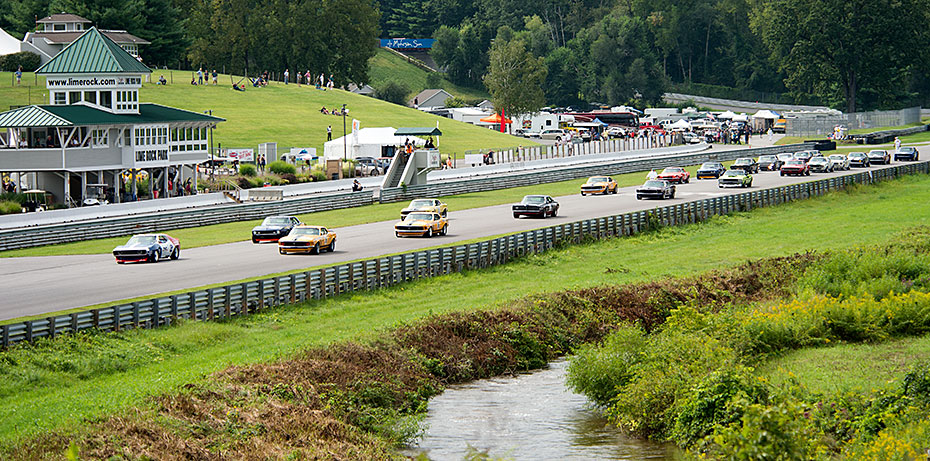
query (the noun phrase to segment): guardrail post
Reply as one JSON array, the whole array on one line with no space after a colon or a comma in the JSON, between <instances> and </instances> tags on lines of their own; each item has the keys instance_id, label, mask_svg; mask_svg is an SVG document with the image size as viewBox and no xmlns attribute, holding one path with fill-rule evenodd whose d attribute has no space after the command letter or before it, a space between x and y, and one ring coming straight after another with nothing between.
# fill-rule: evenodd
<instances>
[{"instance_id":1,"label":"guardrail post","mask_svg":"<svg viewBox=\"0 0 930 461\"><path fill-rule=\"evenodd\" d=\"M139 303L137 302L133 302L132 305L132 316L133 328L138 329L139 323Z\"/></svg>"},{"instance_id":2,"label":"guardrail post","mask_svg":"<svg viewBox=\"0 0 930 461\"><path fill-rule=\"evenodd\" d=\"M265 289L265 279L258 280L258 309L262 311L265 307L265 297L264 293Z\"/></svg>"},{"instance_id":3,"label":"guardrail post","mask_svg":"<svg viewBox=\"0 0 930 461\"><path fill-rule=\"evenodd\" d=\"M334 276L334 296L341 294L341 269L340 271L341 265L336 265L338 266L333 266Z\"/></svg>"},{"instance_id":4,"label":"guardrail post","mask_svg":"<svg viewBox=\"0 0 930 461\"><path fill-rule=\"evenodd\" d=\"M249 283L245 282L240 285L242 306L240 310L240 315L246 315L249 313L248 298L248 284Z\"/></svg>"},{"instance_id":5,"label":"guardrail post","mask_svg":"<svg viewBox=\"0 0 930 461\"><path fill-rule=\"evenodd\" d=\"M9 340L9 329L10 325L6 324L0 326L0 332L2 332L2 345L3 349L7 349L10 345Z\"/></svg>"},{"instance_id":6,"label":"guardrail post","mask_svg":"<svg viewBox=\"0 0 930 461\"><path fill-rule=\"evenodd\" d=\"M231 315L231 286L227 285L224 291L224 304L225 318L229 318Z\"/></svg>"},{"instance_id":7,"label":"guardrail post","mask_svg":"<svg viewBox=\"0 0 930 461\"><path fill-rule=\"evenodd\" d=\"M191 291L188 295L189 302L190 319L194 320L198 320L198 313L196 307L196 293Z\"/></svg>"},{"instance_id":8,"label":"guardrail post","mask_svg":"<svg viewBox=\"0 0 930 461\"><path fill-rule=\"evenodd\" d=\"M121 306L117 305L112 307L111 312L112 310L113 322L113 330L119 332L121 327L120 323L121 310Z\"/></svg>"},{"instance_id":9,"label":"guardrail post","mask_svg":"<svg viewBox=\"0 0 930 461\"><path fill-rule=\"evenodd\" d=\"M33 340L33 321L27 321L26 323L25 321L26 331L26 341L31 343Z\"/></svg>"},{"instance_id":10,"label":"guardrail post","mask_svg":"<svg viewBox=\"0 0 930 461\"><path fill-rule=\"evenodd\" d=\"M176 324L178 317L178 295L171 295L171 320L172 324Z\"/></svg>"},{"instance_id":11,"label":"guardrail post","mask_svg":"<svg viewBox=\"0 0 930 461\"><path fill-rule=\"evenodd\" d=\"M324 269L320 269L320 298L325 298L327 294L326 268L322 268Z\"/></svg>"},{"instance_id":12,"label":"guardrail post","mask_svg":"<svg viewBox=\"0 0 930 461\"><path fill-rule=\"evenodd\" d=\"M214 288L207 288L207 299L208 319L212 322L215 318L214 294Z\"/></svg>"},{"instance_id":13,"label":"guardrail post","mask_svg":"<svg viewBox=\"0 0 930 461\"><path fill-rule=\"evenodd\" d=\"M49 324L49 334L50 338L54 338L56 334L56 328L57 326L55 317L48 317L47 320Z\"/></svg>"},{"instance_id":14,"label":"guardrail post","mask_svg":"<svg viewBox=\"0 0 930 461\"><path fill-rule=\"evenodd\" d=\"M290 293L289 292L290 298L290 303L293 304L297 302L296 285L297 281L296 274L291 274L289 279Z\"/></svg>"},{"instance_id":15,"label":"guardrail post","mask_svg":"<svg viewBox=\"0 0 930 461\"><path fill-rule=\"evenodd\" d=\"M92 315L92 322L93 326L96 330L100 328L99 319L99 309L94 309L91 311Z\"/></svg>"},{"instance_id":16,"label":"guardrail post","mask_svg":"<svg viewBox=\"0 0 930 461\"><path fill-rule=\"evenodd\" d=\"M73 313L71 314L70 315L70 324L72 333L77 333L78 331L78 313Z\"/></svg>"},{"instance_id":17,"label":"guardrail post","mask_svg":"<svg viewBox=\"0 0 930 461\"><path fill-rule=\"evenodd\" d=\"M380 288L383 286L383 276L382 271L381 258L379 258L375 260L375 265L376 265L375 269L377 276L377 287Z\"/></svg>"}]
</instances>

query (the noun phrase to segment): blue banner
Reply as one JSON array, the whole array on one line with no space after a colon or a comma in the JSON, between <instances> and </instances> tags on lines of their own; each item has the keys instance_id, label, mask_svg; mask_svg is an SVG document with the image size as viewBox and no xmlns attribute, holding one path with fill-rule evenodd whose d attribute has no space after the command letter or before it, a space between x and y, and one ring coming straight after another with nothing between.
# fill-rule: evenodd
<instances>
[{"instance_id":1,"label":"blue banner","mask_svg":"<svg viewBox=\"0 0 930 461\"><path fill-rule=\"evenodd\" d=\"M431 49L435 40L433 39L418 39L396 38L390 39L380 39L380 46L383 47L395 49Z\"/></svg>"}]
</instances>

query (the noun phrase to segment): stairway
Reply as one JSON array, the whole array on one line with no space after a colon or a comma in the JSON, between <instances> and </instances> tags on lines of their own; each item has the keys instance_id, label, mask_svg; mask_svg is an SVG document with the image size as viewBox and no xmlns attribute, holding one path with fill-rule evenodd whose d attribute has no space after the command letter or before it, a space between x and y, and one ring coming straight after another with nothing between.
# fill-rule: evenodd
<instances>
[{"instance_id":1,"label":"stairway","mask_svg":"<svg viewBox=\"0 0 930 461\"><path fill-rule=\"evenodd\" d=\"M382 188L386 188L399 187L404 170L408 162L410 155L401 150L395 154L395 156L387 173L388 176L382 184Z\"/></svg>"}]
</instances>

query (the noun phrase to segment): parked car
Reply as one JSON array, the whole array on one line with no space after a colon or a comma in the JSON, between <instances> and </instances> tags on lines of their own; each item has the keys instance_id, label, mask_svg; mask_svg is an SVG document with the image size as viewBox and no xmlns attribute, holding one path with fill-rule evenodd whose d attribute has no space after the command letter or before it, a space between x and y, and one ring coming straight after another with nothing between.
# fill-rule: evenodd
<instances>
[{"instance_id":1,"label":"parked car","mask_svg":"<svg viewBox=\"0 0 930 461\"><path fill-rule=\"evenodd\" d=\"M385 173L383 171L379 161L373 157L356 157L356 176L377 176Z\"/></svg>"},{"instance_id":2,"label":"parked car","mask_svg":"<svg viewBox=\"0 0 930 461\"><path fill-rule=\"evenodd\" d=\"M754 173L758 173L759 169L759 165L755 159L748 157L736 159L730 168L743 170L750 174Z\"/></svg>"},{"instance_id":3,"label":"parked car","mask_svg":"<svg viewBox=\"0 0 930 461\"><path fill-rule=\"evenodd\" d=\"M826 173L834 171L834 167L832 161L825 157L814 157L808 162L811 172L815 172Z\"/></svg>"},{"instance_id":4,"label":"parked car","mask_svg":"<svg viewBox=\"0 0 930 461\"><path fill-rule=\"evenodd\" d=\"M810 175L810 168L808 164L804 160L798 159L788 161L785 165L783 165L780 171L780 175L783 176L789 175L808 176Z\"/></svg>"},{"instance_id":5,"label":"parked car","mask_svg":"<svg viewBox=\"0 0 930 461\"><path fill-rule=\"evenodd\" d=\"M179 240L166 234L141 234L130 237L126 244L116 247L112 252L118 264L122 264L126 262L136 262L141 261L154 262L168 258L175 260L179 259L181 246Z\"/></svg>"},{"instance_id":6,"label":"parked car","mask_svg":"<svg viewBox=\"0 0 930 461\"><path fill-rule=\"evenodd\" d=\"M336 234L330 230L321 226L307 225L301 224L293 228L288 235L279 239L278 243L279 253L284 254L309 253L318 254L324 249L331 252L335 250Z\"/></svg>"},{"instance_id":7,"label":"parked car","mask_svg":"<svg viewBox=\"0 0 930 461\"><path fill-rule=\"evenodd\" d=\"M568 134L568 130L560 129L548 129L541 132L539 138L547 140L557 140L562 139Z\"/></svg>"},{"instance_id":8,"label":"parked car","mask_svg":"<svg viewBox=\"0 0 930 461\"><path fill-rule=\"evenodd\" d=\"M252 229L252 243L267 242L277 241L288 234L293 228L301 223L297 217L293 216L271 216L265 218L261 224Z\"/></svg>"},{"instance_id":9,"label":"parked car","mask_svg":"<svg viewBox=\"0 0 930 461\"><path fill-rule=\"evenodd\" d=\"M690 173L683 168L679 167L667 167L659 174L656 179L666 181L677 183L688 183L690 178Z\"/></svg>"},{"instance_id":10,"label":"parked car","mask_svg":"<svg viewBox=\"0 0 930 461\"><path fill-rule=\"evenodd\" d=\"M833 154L828 157L832 164L833 164L834 170L850 170L850 162L848 157L844 155L840 154Z\"/></svg>"},{"instance_id":11,"label":"parked car","mask_svg":"<svg viewBox=\"0 0 930 461\"><path fill-rule=\"evenodd\" d=\"M726 168L719 162L705 162L700 166L696 172L696 179L712 178L717 179L726 172Z\"/></svg>"},{"instance_id":12,"label":"parked car","mask_svg":"<svg viewBox=\"0 0 930 461\"><path fill-rule=\"evenodd\" d=\"M646 198L671 199L675 197L676 190L676 186L668 181L656 179L658 180L648 180L641 186L636 189L636 199L639 200Z\"/></svg>"},{"instance_id":13,"label":"parked car","mask_svg":"<svg viewBox=\"0 0 930 461\"><path fill-rule=\"evenodd\" d=\"M889 152L885 150L870 150L867 155L869 159L870 164L875 164L879 163L883 164L887 164L891 163L891 156Z\"/></svg>"},{"instance_id":14,"label":"parked car","mask_svg":"<svg viewBox=\"0 0 930 461\"><path fill-rule=\"evenodd\" d=\"M548 216L556 217L559 209L559 203L550 196L546 195L526 195L519 204L514 204L512 207L513 218L518 218L522 216L534 216L544 218Z\"/></svg>"},{"instance_id":15,"label":"parked car","mask_svg":"<svg viewBox=\"0 0 930 461\"><path fill-rule=\"evenodd\" d=\"M850 152L847 156L851 167L870 167L871 163L868 156L863 152Z\"/></svg>"},{"instance_id":16,"label":"parked car","mask_svg":"<svg viewBox=\"0 0 930 461\"><path fill-rule=\"evenodd\" d=\"M400 214L402 221L410 212L433 212L438 213L444 218L448 216L448 205L438 199L413 199L409 205L401 210Z\"/></svg>"},{"instance_id":17,"label":"parked car","mask_svg":"<svg viewBox=\"0 0 930 461\"><path fill-rule=\"evenodd\" d=\"M741 169L730 169L718 179L718 188L731 187L742 187L747 188L752 186L753 177L745 170Z\"/></svg>"},{"instance_id":18,"label":"parked car","mask_svg":"<svg viewBox=\"0 0 930 461\"><path fill-rule=\"evenodd\" d=\"M581 187L581 195L584 196L588 194L616 194L618 191L618 184L612 177L606 176L595 176L589 178Z\"/></svg>"},{"instance_id":19,"label":"parked car","mask_svg":"<svg viewBox=\"0 0 930 461\"><path fill-rule=\"evenodd\" d=\"M919 158L919 154L916 148L910 146L902 147L895 151L894 158L895 161L917 161Z\"/></svg>"},{"instance_id":20,"label":"parked car","mask_svg":"<svg viewBox=\"0 0 930 461\"><path fill-rule=\"evenodd\" d=\"M759 157L757 162L760 170L771 171L778 171L781 167L784 162L778 156L774 155L764 155Z\"/></svg>"},{"instance_id":21,"label":"parked car","mask_svg":"<svg viewBox=\"0 0 930 461\"><path fill-rule=\"evenodd\" d=\"M403 220L395 224L395 237L410 236L420 236L431 237L434 235L447 235L449 224L447 218L442 217L439 213L433 212L412 212L406 216Z\"/></svg>"}]
</instances>

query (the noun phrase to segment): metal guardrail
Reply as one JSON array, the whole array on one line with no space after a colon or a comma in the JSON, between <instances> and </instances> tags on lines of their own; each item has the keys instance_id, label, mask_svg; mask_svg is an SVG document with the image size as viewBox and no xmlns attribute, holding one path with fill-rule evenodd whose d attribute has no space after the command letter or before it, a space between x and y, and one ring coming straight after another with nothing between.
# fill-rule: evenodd
<instances>
[{"instance_id":1,"label":"metal guardrail","mask_svg":"<svg viewBox=\"0 0 930 461\"><path fill-rule=\"evenodd\" d=\"M566 167L539 172L513 174L491 178L480 178L456 181L446 181L422 185L381 189L379 201L383 203L426 197L438 197L458 194L532 185L584 178L594 175L615 175L662 168L669 166L680 166L700 163L711 158L720 161L732 160L741 157L767 155L813 149L815 142L751 149L707 151L646 159L633 159L601 164Z\"/></svg>"},{"instance_id":2,"label":"metal guardrail","mask_svg":"<svg viewBox=\"0 0 930 461\"><path fill-rule=\"evenodd\" d=\"M61 224L46 225L0 231L0 251L80 241L99 238L126 236L133 233L153 232L263 218L274 214L295 214L355 207L374 203L371 190L353 193L330 194L270 203L253 203L233 204L210 208L202 208ZM479 178L456 181L446 181L414 187L383 189L378 200L383 203L425 196L443 196L545 183L585 177L595 174L616 174L702 161L710 157L726 159L808 149L814 148L812 142L759 149L700 153L650 159L619 160L615 162L587 166L563 168L487 178Z\"/></svg>"},{"instance_id":3,"label":"metal guardrail","mask_svg":"<svg viewBox=\"0 0 930 461\"><path fill-rule=\"evenodd\" d=\"M181 319L208 321L225 319L288 304L338 295L342 293L381 288L419 279L502 264L525 255L544 252L562 244L580 242L586 239L601 239L637 234L653 225L670 226L701 222L713 216L775 205L816 196L854 184L875 182L909 174L930 172L930 162L918 162L877 170L725 196L552 226L475 243L413 252L349 263L254 281L160 297L103 308L0 326L0 346L6 348L16 343L92 329L111 331L138 328L153 328L172 324Z\"/></svg>"}]
</instances>

